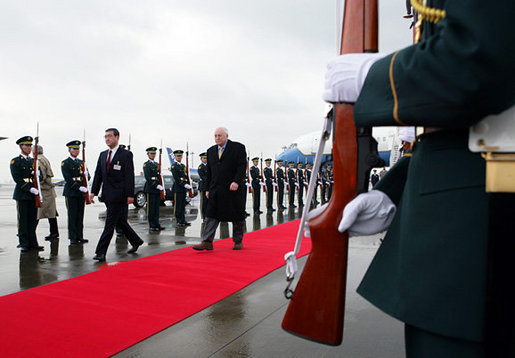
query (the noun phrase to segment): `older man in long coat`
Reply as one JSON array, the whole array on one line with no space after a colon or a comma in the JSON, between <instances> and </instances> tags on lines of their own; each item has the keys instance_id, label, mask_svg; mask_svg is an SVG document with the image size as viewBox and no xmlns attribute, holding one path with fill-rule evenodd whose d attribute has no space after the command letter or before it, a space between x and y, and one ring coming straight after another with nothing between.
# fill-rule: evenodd
<instances>
[{"instance_id":1,"label":"older man in long coat","mask_svg":"<svg viewBox=\"0 0 515 358\"><path fill-rule=\"evenodd\" d=\"M54 187L56 185L51 181L54 176L49 160L43 155L43 146L37 145L40 176L40 188L43 198L42 205L38 210L37 217L38 221L41 219L48 218L50 233L44 238L48 240L54 239L59 237L59 233L57 221L56 194Z\"/></svg>"},{"instance_id":2,"label":"older man in long coat","mask_svg":"<svg viewBox=\"0 0 515 358\"><path fill-rule=\"evenodd\" d=\"M207 150L207 182L206 195L209 199L206 216L206 220L202 244L193 246L194 250L212 250L214 236L219 223L231 221L233 224L233 232L234 250L238 250L242 249L242 244L245 221L245 208L246 188L245 184L246 172L246 150L244 145L240 143L228 140L228 131L224 128L217 128L215 132L215 144Z\"/></svg>"}]
</instances>

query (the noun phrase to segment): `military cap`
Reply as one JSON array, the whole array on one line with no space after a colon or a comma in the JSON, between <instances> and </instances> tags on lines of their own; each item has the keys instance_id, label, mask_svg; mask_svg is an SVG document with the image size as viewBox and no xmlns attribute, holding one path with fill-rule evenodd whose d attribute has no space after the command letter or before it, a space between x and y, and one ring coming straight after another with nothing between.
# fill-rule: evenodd
<instances>
[{"instance_id":1,"label":"military cap","mask_svg":"<svg viewBox=\"0 0 515 358\"><path fill-rule=\"evenodd\" d=\"M122 144L119 144L119 148L124 149L126 149L126 145Z\"/></svg>"},{"instance_id":2,"label":"military cap","mask_svg":"<svg viewBox=\"0 0 515 358\"><path fill-rule=\"evenodd\" d=\"M299 162L298 164L297 162L297 166L299 166L300 165L301 167L303 163Z\"/></svg>"},{"instance_id":3,"label":"military cap","mask_svg":"<svg viewBox=\"0 0 515 358\"><path fill-rule=\"evenodd\" d=\"M75 149L79 149L81 144L81 141L77 140L73 140L69 142L66 145L67 147Z\"/></svg>"},{"instance_id":4,"label":"military cap","mask_svg":"<svg viewBox=\"0 0 515 358\"><path fill-rule=\"evenodd\" d=\"M178 155L183 155L184 151L182 150L177 150L173 151L173 154L177 156Z\"/></svg>"},{"instance_id":5,"label":"military cap","mask_svg":"<svg viewBox=\"0 0 515 358\"><path fill-rule=\"evenodd\" d=\"M277 160L276 163L283 163L283 160Z\"/></svg>"},{"instance_id":6,"label":"military cap","mask_svg":"<svg viewBox=\"0 0 515 358\"><path fill-rule=\"evenodd\" d=\"M207 158L207 152L202 152L204 153L200 153L199 156L199 157L203 158Z\"/></svg>"},{"instance_id":7,"label":"military cap","mask_svg":"<svg viewBox=\"0 0 515 358\"><path fill-rule=\"evenodd\" d=\"M24 144L28 144L32 145L33 138L30 136L26 136L19 138L16 142L16 144L20 145Z\"/></svg>"},{"instance_id":8,"label":"military cap","mask_svg":"<svg viewBox=\"0 0 515 358\"><path fill-rule=\"evenodd\" d=\"M253 160L251 161L256 161L260 159L259 157L255 157L251 159Z\"/></svg>"},{"instance_id":9,"label":"military cap","mask_svg":"<svg viewBox=\"0 0 515 358\"><path fill-rule=\"evenodd\" d=\"M294 164L294 161L289 161L288 164Z\"/></svg>"},{"instance_id":10,"label":"military cap","mask_svg":"<svg viewBox=\"0 0 515 358\"><path fill-rule=\"evenodd\" d=\"M157 147L150 147L146 149L146 152L149 153L153 154L157 152Z\"/></svg>"},{"instance_id":11,"label":"military cap","mask_svg":"<svg viewBox=\"0 0 515 358\"><path fill-rule=\"evenodd\" d=\"M273 160L271 158L267 158L266 160L265 158L265 162L270 162Z\"/></svg>"}]
</instances>

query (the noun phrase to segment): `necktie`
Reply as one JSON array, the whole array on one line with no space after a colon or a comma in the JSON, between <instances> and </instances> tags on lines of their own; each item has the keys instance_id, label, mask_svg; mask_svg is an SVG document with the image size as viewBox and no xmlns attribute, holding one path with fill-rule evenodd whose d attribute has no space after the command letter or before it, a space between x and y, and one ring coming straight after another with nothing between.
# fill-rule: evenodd
<instances>
[{"instance_id":1,"label":"necktie","mask_svg":"<svg viewBox=\"0 0 515 358\"><path fill-rule=\"evenodd\" d=\"M106 164L107 170L108 171L109 171L110 165L111 154L111 150L109 150L107 161L107 166Z\"/></svg>"},{"instance_id":2,"label":"necktie","mask_svg":"<svg viewBox=\"0 0 515 358\"><path fill-rule=\"evenodd\" d=\"M223 151L223 147L221 147L220 146L218 155L219 159L220 159L222 155Z\"/></svg>"}]
</instances>

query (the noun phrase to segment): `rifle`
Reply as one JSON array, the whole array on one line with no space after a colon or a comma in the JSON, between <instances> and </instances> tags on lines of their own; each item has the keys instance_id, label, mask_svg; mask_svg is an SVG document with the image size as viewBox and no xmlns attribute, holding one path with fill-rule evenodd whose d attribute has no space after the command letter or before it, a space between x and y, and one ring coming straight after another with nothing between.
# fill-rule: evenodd
<instances>
[{"instance_id":1,"label":"rifle","mask_svg":"<svg viewBox=\"0 0 515 358\"><path fill-rule=\"evenodd\" d=\"M127 149L129 151L131 151L131 135L129 132L129 139Z\"/></svg>"},{"instance_id":2,"label":"rifle","mask_svg":"<svg viewBox=\"0 0 515 358\"><path fill-rule=\"evenodd\" d=\"M374 163L368 164L367 160L377 153L377 144L371 135L371 128L356 128L353 119L353 105L346 103L335 104L326 122L317 156L321 156L328 128L334 127L333 146L334 184L333 195L325 210L318 216L310 220L309 226L311 235L312 249L282 322L283 329L296 335L311 340L330 345L338 345L342 342L345 302L346 273L348 250L348 233L338 233L338 226L344 208L359 192L368 190L367 176ZM341 53L377 52L377 0L346 0L345 6L341 46ZM298 251L309 206L305 206L298 234L298 243L294 252L287 254L285 258L295 260L295 255ZM312 176L308 196L313 193L314 176ZM321 158L316 158L316 171L318 171ZM294 275L289 275L290 285ZM290 292L288 287L285 293Z\"/></svg>"},{"instance_id":3,"label":"rifle","mask_svg":"<svg viewBox=\"0 0 515 358\"><path fill-rule=\"evenodd\" d=\"M82 185L88 189L86 193L85 200L86 205L88 205L92 203L90 196L89 183L88 179L89 173L87 169L86 162L86 157L85 150L86 146L85 133L85 128L83 133L82 150Z\"/></svg>"},{"instance_id":4,"label":"rifle","mask_svg":"<svg viewBox=\"0 0 515 358\"><path fill-rule=\"evenodd\" d=\"M185 167L186 173L186 180L187 184L191 186L191 182L189 168L189 149L188 144L187 142L186 160L186 169ZM194 196L193 189L191 188L189 189L188 190L188 194L190 198L193 198Z\"/></svg>"},{"instance_id":5,"label":"rifle","mask_svg":"<svg viewBox=\"0 0 515 358\"><path fill-rule=\"evenodd\" d=\"M158 173L158 179L160 184L163 188L164 189L160 190L160 198L161 200L165 200L166 196L164 181L162 173L162 139L161 141L161 145L159 150L159 154Z\"/></svg>"},{"instance_id":6,"label":"rifle","mask_svg":"<svg viewBox=\"0 0 515 358\"><path fill-rule=\"evenodd\" d=\"M263 185L263 192L267 193L266 185L265 180L264 182L263 169L263 161L262 154L261 152L260 165L260 182L265 185Z\"/></svg>"},{"instance_id":7,"label":"rifle","mask_svg":"<svg viewBox=\"0 0 515 358\"><path fill-rule=\"evenodd\" d=\"M250 179L249 166L250 157L247 157L247 179L248 193L251 194L252 194L252 188Z\"/></svg>"},{"instance_id":8,"label":"rifle","mask_svg":"<svg viewBox=\"0 0 515 358\"><path fill-rule=\"evenodd\" d=\"M37 134L35 138L34 155L34 168L33 166L34 173L34 178L33 180L35 189L37 189L39 193L36 196L35 201L35 205L38 209L42 206L43 198L42 196L39 175L39 166L38 155L39 133L39 121L37 124Z\"/></svg>"},{"instance_id":9,"label":"rifle","mask_svg":"<svg viewBox=\"0 0 515 358\"><path fill-rule=\"evenodd\" d=\"M274 159L274 174L273 172L274 182L275 192L278 192L277 177L277 163Z\"/></svg>"}]
</instances>

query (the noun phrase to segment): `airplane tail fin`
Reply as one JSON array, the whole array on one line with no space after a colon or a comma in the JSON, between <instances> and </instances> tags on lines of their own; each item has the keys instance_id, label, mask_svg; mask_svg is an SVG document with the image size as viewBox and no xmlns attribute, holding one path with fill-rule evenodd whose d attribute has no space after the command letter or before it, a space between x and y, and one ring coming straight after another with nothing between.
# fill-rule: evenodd
<instances>
[{"instance_id":1,"label":"airplane tail fin","mask_svg":"<svg viewBox=\"0 0 515 358\"><path fill-rule=\"evenodd\" d=\"M174 162L174 156L173 151L170 147L166 147L166 149L168 156L170 164L170 169L173 164Z\"/></svg>"}]
</instances>

